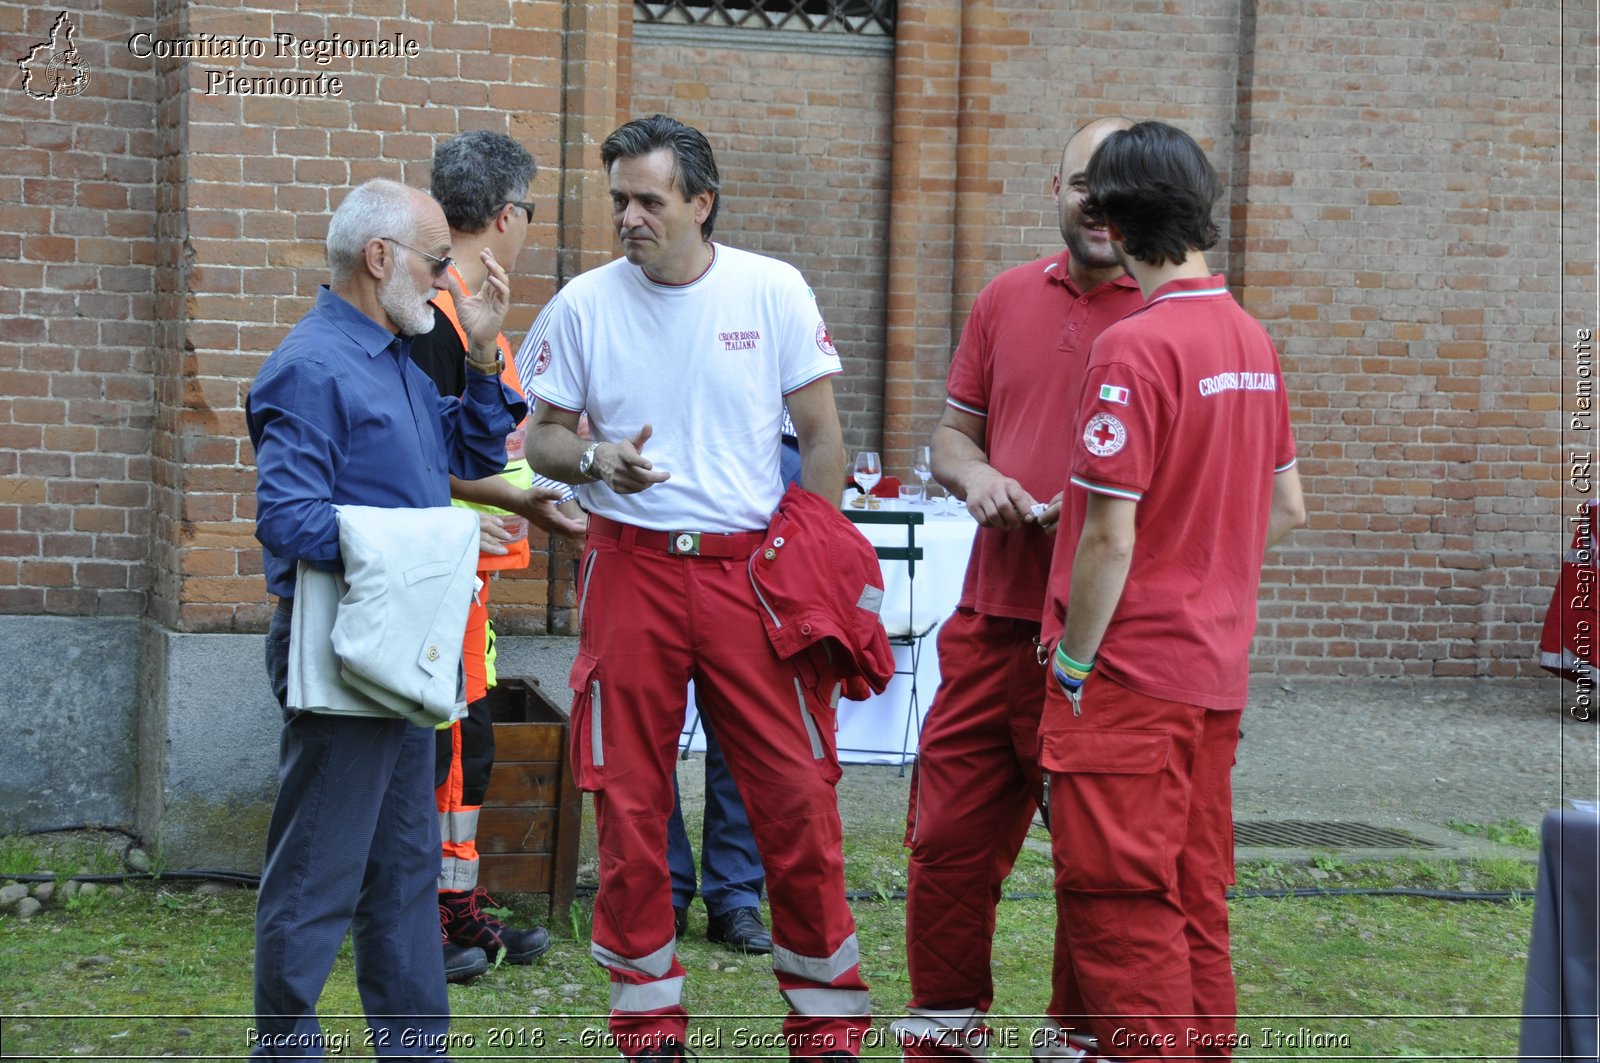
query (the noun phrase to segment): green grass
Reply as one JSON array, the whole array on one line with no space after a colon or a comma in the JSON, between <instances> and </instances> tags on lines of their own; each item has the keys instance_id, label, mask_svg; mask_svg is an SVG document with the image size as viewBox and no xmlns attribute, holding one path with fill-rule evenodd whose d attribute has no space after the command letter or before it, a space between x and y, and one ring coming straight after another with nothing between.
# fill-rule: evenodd
<instances>
[{"instance_id":1,"label":"green grass","mask_svg":"<svg viewBox=\"0 0 1600 1063\"><path fill-rule=\"evenodd\" d=\"M1410 898L1334 897L1238 900L1232 903L1235 965L1240 987L1240 1059L1434 1058L1503 1059L1514 1055L1532 903L1454 903ZM3 1054L8 1059L238 1056L248 1049L254 891L238 889L207 897L190 887L143 880L49 908L31 921L0 917L0 1001L4 1001ZM581 899L571 921L551 927L557 944L533 967L500 966L471 986L450 988L455 1058L615 1059L603 1046L606 976L587 955L587 903ZM760 1039L778 1034L781 1005L765 957L736 957L704 941L704 912L697 904L679 956L691 974L685 994L702 1059L782 1057ZM1026 1059L1027 1040L1048 1000L1053 901L1049 899L1049 857L1031 848L1024 852L1007 891L1041 896L1002 903L995 932L997 1059ZM1510 881L1532 888L1531 862L1348 863L1331 859L1304 865L1242 865L1239 885L1393 886L1482 889ZM886 1032L887 1020L902 1010L909 992L903 950L904 902L870 899L854 902L862 959L878 1019L866 1057L897 1059ZM342 1058L368 1058L348 942L322 1000L325 1027L351 1041ZM904 855L878 844L850 847L850 888L875 895L903 884ZM525 898L500 897L523 923L545 914Z\"/></svg>"},{"instance_id":2,"label":"green grass","mask_svg":"<svg viewBox=\"0 0 1600 1063\"><path fill-rule=\"evenodd\" d=\"M40 873L44 863L39 847L27 838L15 836L0 837L0 876L29 875Z\"/></svg>"},{"instance_id":3,"label":"green grass","mask_svg":"<svg viewBox=\"0 0 1600 1063\"><path fill-rule=\"evenodd\" d=\"M52 873L63 878L79 874L104 875L127 872L123 855L129 843L125 837L108 832L84 832L0 837L0 877Z\"/></svg>"},{"instance_id":4,"label":"green grass","mask_svg":"<svg viewBox=\"0 0 1600 1063\"><path fill-rule=\"evenodd\" d=\"M1314 855L1311 862L1304 865L1265 860L1242 863L1236 869L1238 891L1297 889L1395 888L1473 892L1519 892L1531 895L1536 883L1536 865L1530 860L1496 857L1455 860L1408 857L1385 861L1348 861Z\"/></svg>"},{"instance_id":5,"label":"green grass","mask_svg":"<svg viewBox=\"0 0 1600 1063\"><path fill-rule=\"evenodd\" d=\"M1481 837L1496 843L1536 852L1540 846L1540 837L1538 828L1514 819L1507 819L1495 824L1479 824L1467 822L1452 822L1448 824L1451 829L1472 836Z\"/></svg>"}]
</instances>

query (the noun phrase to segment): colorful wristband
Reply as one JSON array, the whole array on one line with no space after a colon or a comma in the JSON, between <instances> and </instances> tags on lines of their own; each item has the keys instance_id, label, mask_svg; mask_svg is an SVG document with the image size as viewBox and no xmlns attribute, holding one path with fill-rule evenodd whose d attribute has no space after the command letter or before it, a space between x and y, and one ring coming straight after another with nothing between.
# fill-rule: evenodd
<instances>
[{"instance_id":1,"label":"colorful wristband","mask_svg":"<svg viewBox=\"0 0 1600 1063\"><path fill-rule=\"evenodd\" d=\"M1080 663L1071 658L1065 651L1063 646L1059 642L1054 654L1056 667L1070 678L1077 680L1085 680L1093 670L1094 662L1092 661L1087 664Z\"/></svg>"}]
</instances>

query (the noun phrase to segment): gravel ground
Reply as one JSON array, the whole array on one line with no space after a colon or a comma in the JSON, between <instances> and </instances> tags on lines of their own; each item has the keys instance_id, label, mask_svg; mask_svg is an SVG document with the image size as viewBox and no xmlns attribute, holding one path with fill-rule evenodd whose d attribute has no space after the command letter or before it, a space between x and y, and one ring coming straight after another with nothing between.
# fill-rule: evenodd
<instances>
[{"instance_id":1,"label":"gravel ground","mask_svg":"<svg viewBox=\"0 0 1600 1063\"><path fill-rule=\"evenodd\" d=\"M1254 686L1234 775L1236 820L1362 824L1405 831L1433 846L1431 856L1512 855L1531 858L1533 853L1508 849L1450 829L1451 823L1498 824L1510 819L1536 827L1545 812L1572 798L1595 800L1600 789L1600 726L1570 718L1571 686L1556 680L1347 680L1288 681L1263 676ZM886 765L847 765L838 791L846 831L902 832L911 774ZM680 764L680 779L692 836L696 836L703 775L697 755ZM1240 849L1240 858L1310 859L1312 849ZM1350 849L1350 856L1383 855L1387 851Z\"/></svg>"},{"instance_id":2,"label":"gravel ground","mask_svg":"<svg viewBox=\"0 0 1600 1063\"><path fill-rule=\"evenodd\" d=\"M1461 682L1261 683L1244 718L1245 735L1235 775L1237 817L1360 819L1371 823L1410 819L1443 827L1453 821L1493 823L1512 818L1536 826L1545 811L1569 798L1596 799L1598 726L1567 716L1571 687L1554 679Z\"/></svg>"},{"instance_id":3,"label":"gravel ground","mask_svg":"<svg viewBox=\"0 0 1600 1063\"><path fill-rule=\"evenodd\" d=\"M1234 776L1236 821L1342 822L1405 830L1439 847L1435 855L1531 855L1487 844L1449 828L1452 823L1490 825L1512 820L1532 826L1568 799L1600 799L1600 725L1571 718L1574 686L1553 677L1483 680L1289 680L1262 674L1254 682ZM838 792L846 830L901 834L910 778L891 765L847 765ZM506 639L506 673L539 675L548 690L564 691L572 646L555 639ZM696 835L704 774L697 754L679 766L692 835ZM1241 850L1240 857L1307 858L1310 850ZM592 814L585 812L584 866L590 877L593 865Z\"/></svg>"}]
</instances>

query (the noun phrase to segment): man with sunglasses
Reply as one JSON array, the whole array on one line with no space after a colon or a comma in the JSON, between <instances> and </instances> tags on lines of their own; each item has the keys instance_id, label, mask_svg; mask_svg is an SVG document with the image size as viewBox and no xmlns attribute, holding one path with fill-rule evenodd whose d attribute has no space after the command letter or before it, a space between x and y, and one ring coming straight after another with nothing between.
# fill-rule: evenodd
<instances>
[{"instance_id":1,"label":"man with sunglasses","mask_svg":"<svg viewBox=\"0 0 1600 1063\"><path fill-rule=\"evenodd\" d=\"M566 486L533 474L523 456L525 423L506 437L506 464L499 474L479 480L450 479L453 503L478 511L480 526L479 593L473 601L462 651L469 709L465 718L438 732L435 782L443 848L439 888L439 909L446 976L452 982L467 982L483 974L502 949L505 963L530 964L548 949L551 937L543 927L513 928L491 913L499 906L478 882L477 824L496 754L487 692L493 685L493 632L488 613L489 587L496 571L526 568L530 561L528 524L554 534L581 537L585 526L572 514L581 513ZM529 151L502 132L467 131L442 141L433 155L431 192L445 212L457 261L447 267L464 292L481 287L487 273L475 252L485 249L513 268L525 243L535 206L525 200L537 167ZM433 293L434 327L412 343L411 358L430 375L442 395L460 395L466 384L467 340L449 290ZM511 345L502 333L496 337L503 382L521 392Z\"/></svg>"},{"instance_id":2,"label":"man with sunglasses","mask_svg":"<svg viewBox=\"0 0 1600 1063\"><path fill-rule=\"evenodd\" d=\"M256 534L263 546L267 591L279 598L265 644L269 679L284 713L277 792L256 909L254 1056L321 1059L327 1046L315 1009L346 932L353 934L358 986L377 1055L435 1059L448 1039L449 1005L440 950L436 896L440 841L431 785L434 733L399 716L333 714L288 709L289 644L299 563L335 573L343 569L336 505L421 509L448 506L450 476L470 480L492 475L505 463L504 439L526 412L526 404L499 380L495 343L510 296L505 272L488 249L477 256L485 279L470 299L447 269L452 242L444 213L426 193L380 178L350 191L329 221L326 243L331 283L265 362L247 397L247 422L258 471ZM434 325L427 292L449 290L468 338L468 377L463 397L440 397L408 356L412 338Z\"/></svg>"}]
</instances>

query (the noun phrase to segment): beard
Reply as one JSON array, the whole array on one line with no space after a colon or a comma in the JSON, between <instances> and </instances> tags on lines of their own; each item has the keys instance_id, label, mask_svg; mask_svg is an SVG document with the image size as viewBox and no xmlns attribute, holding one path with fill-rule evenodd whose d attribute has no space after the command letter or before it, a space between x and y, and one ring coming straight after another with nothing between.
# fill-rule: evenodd
<instances>
[{"instance_id":1,"label":"beard","mask_svg":"<svg viewBox=\"0 0 1600 1063\"><path fill-rule=\"evenodd\" d=\"M424 334L432 330L434 322L433 310L426 297L415 290L404 270L395 269L378 287L378 303L399 329L401 335L410 337Z\"/></svg>"},{"instance_id":2,"label":"beard","mask_svg":"<svg viewBox=\"0 0 1600 1063\"><path fill-rule=\"evenodd\" d=\"M1081 216L1064 222L1061 227L1062 236L1072 258L1079 266L1094 269L1103 269L1123 265L1116 251L1116 245L1096 246L1086 234Z\"/></svg>"}]
</instances>

